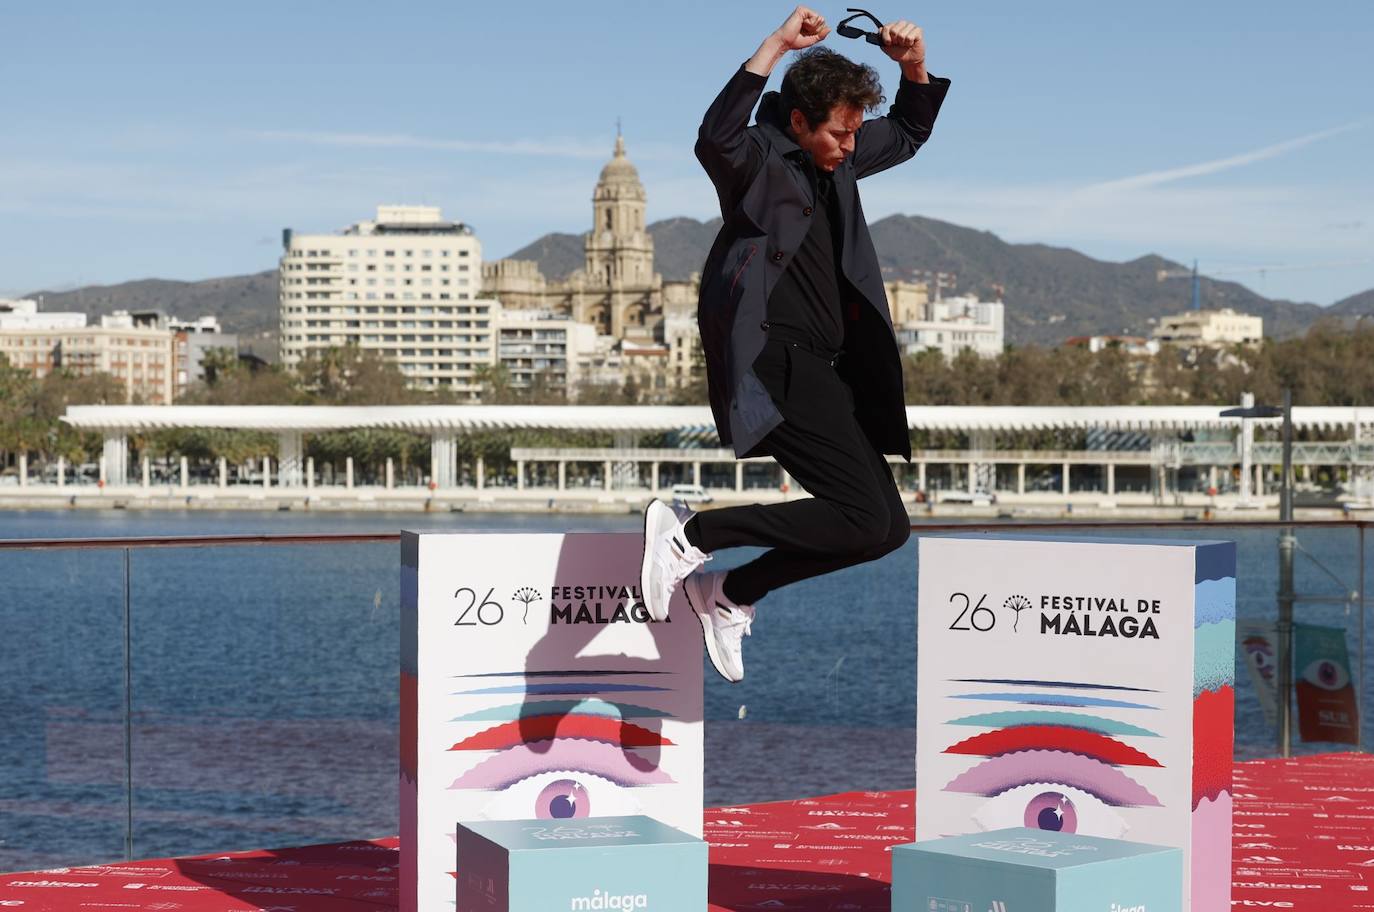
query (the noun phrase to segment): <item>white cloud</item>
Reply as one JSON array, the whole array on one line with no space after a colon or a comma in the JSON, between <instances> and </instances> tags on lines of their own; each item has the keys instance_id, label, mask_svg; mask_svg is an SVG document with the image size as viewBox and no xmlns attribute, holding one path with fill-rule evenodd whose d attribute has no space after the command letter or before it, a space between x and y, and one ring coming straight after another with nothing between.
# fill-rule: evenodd
<instances>
[{"instance_id":1,"label":"white cloud","mask_svg":"<svg viewBox=\"0 0 1374 912\"><path fill-rule=\"evenodd\" d=\"M1149 197L1168 198L1176 212L1198 213L1197 205L1187 205L1188 201L1206 195L1195 186L1185 193L1170 196L1166 191L1169 185L1189 179L1214 175L1278 157L1322 141L1364 127L1368 121L1356 121L1329 129L1315 132L1232 156L1171 168L1155 170L1125 177L1067 189L1056 199L1048 201L1035 230L1046 236L1073 229L1084 221L1086 211L1106 208L1129 210L1141 207L1154 208L1155 204ZM1238 191L1237 201L1244 204L1252 201L1251 190ZM1213 191L1223 194L1220 198L1213 197L1213 202L1226 203L1225 191ZM1276 193L1284 193L1286 188L1278 187ZM1216 215L1209 210L1204 215L1210 217ZM1273 219L1260 217L1266 222Z\"/></svg>"},{"instance_id":2,"label":"white cloud","mask_svg":"<svg viewBox=\"0 0 1374 912\"><path fill-rule=\"evenodd\" d=\"M614 145L604 140L593 141L569 138L486 140L427 137L404 133L373 133L310 131L253 131L247 135L259 140L344 148L383 149L404 149L497 155L510 155L604 161L609 158ZM668 152L662 144L643 143L632 146L629 158L647 160L662 158Z\"/></svg>"},{"instance_id":3,"label":"white cloud","mask_svg":"<svg viewBox=\"0 0 1374 912\"><path fill-rule=\"evenodd\" d=\"M1076 194L1093 195L1106 194L1147 188L1188 178L1214 174L1273 158L1338 135L1363 127L1366 121L1356 121L1330 129L1316 132L1233 156L1169 169L1158 170L1090 185L1079 190Z\"/></svg>"},{"instance_id":4,"label":"white cloud","mask_svg":"<svg viewBox=\"0 0 1374 912\"><path fill-rule=\"evenodd\" d=\"M250 134L255 139L339 147L366 148L400 148L507 155L506 154L587 159L607 157L605 145L571 140L503 140L499 141L431 138L401 133L384 134L336 132L290 131L256 131Z\"/></svg>"}]
</instances>

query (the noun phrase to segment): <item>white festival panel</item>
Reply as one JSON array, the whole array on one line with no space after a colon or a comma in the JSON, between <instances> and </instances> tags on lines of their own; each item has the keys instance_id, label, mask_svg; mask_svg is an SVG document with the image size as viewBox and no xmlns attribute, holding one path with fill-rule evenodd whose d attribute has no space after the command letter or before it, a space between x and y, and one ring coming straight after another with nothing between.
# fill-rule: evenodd
<instances>
[{"instance_id":1,"label":"white festival panel","mask_svg":"<svg viewBox=\"0 0 1374 912\"><path fill-rule=\"evenodd\" d=\"M1182 848L1185 866L1182 908L1202 912L1229 911L1235 595L1235 548L1232 542L1160 541L968 535L919 540L917 712L917 839L927 839L1020 826Z\"/></svg>"},{"instance_id":2,"label":"white festival panel","mask_svg":"<svg viewBox=\"0 0 1374 912\"><path fill-rule=\"evenodd\" d=\"M552 826L591 817L645 815L700 838L703 825L703 670L700 628L679 589L666 622L653 623L641 601L638 581L642 536L633 533L459 534L402 533L401 594L401 910L451 910L455 899L455 837L457 821L542 819Z\"/></svg>"}]
</instances>

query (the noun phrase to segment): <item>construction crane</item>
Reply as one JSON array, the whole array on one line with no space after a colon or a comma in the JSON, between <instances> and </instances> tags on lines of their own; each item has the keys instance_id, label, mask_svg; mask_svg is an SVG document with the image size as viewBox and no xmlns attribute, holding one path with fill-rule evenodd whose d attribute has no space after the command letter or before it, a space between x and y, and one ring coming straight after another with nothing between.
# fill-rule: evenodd
<instances>
[{"instance_id":1,"label":"construction crane","mask_svg":"<svg viewBox=\"0 0 1374 912\"><path fill-rule=\"evenodd\" d=\"M1365 259L1306 264L1274 264L1213 271L1212 276L1238 275L1259 273L1262 277L1270 272L1334 268L1374 263L1374 257ZM1198 270L1198 261L1194 259L1192 269L1157 269L1157 281L1191 277L1192 303L1192 310L1201 310L1200 277Z\"/></svg>"}]
</instances>

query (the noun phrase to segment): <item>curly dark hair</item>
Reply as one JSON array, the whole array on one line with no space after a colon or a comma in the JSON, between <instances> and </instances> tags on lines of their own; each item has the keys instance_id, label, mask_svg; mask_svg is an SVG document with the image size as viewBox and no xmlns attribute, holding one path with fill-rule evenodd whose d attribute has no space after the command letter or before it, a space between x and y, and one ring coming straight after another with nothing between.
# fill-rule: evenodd
<instances>
[{"instance_id":1,"label":"curly dark hair","mask_svg":"<svg viewBox=\"0 0 1374 912\"><path fill-rule=\"evenodd\" d=\"M828 120L833 107L840 104L853 105L870 112L885 101L877 71L869 65L857 63L828 48L816 46L799 53L785 74L781 88L781 108L784 118L794 109L800 110L812 129Z\"/></svg>"}]
</instances>

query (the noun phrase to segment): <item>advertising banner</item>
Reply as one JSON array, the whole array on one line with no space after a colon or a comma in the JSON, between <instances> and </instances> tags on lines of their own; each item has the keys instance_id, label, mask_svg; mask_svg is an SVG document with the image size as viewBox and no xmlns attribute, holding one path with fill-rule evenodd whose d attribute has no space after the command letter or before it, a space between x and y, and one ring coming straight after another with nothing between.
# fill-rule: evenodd
<instances>
[{"instance_id":1,"label":"advertising banner","mask_svg":"<svg viewBox=\"0 0 1374 912\"><path fill-rule=\"evenodd\" d=\"M1229 910L1234 679L1235 546L1229 542L959 535L919 541L916 836L920 840L1019 826L1179 847L1185 859L1183 908L1200 912Z\"/></svg>"},{"instance_id":2,"label":"advertising banner","mask_svg":"<svg viewBox=\"0 0 1374 912\"><path fill-rule=\"evenodd\" d=\"M401 910L450 910L455 899L455 840L458 821L539 819L571 822L590 817L645 815L697 837L703 827L702 653L700 628L679 590L666 622L652 623L638 591L642 536L632 533L504 534L402 534L401 589Z\"/></svg>"},{"instance_id":3,"label":"advertising banner","mask_svg":"<svg viewBox=\"0 0 1374 912\"><path fill-rule=\"evenodd\" d=\"M1356 694L1352 679L1344 629L1306 624L1294 624L1295 683L1301 740L1305 742L1323 742L1359 745L1359 719Z\"/></svg>"},{"instance_id":4,"label":"advertising banner","mask_svg":"<svg viewBox=\"0 0 1374 912\"><path fill-rule=\"evenodd\" d=\"M1240 647L1240 655L1246 666L1265 720L1271 727L1277 724L1278 701L1277 692L1277 633L1274 624L1250 621L1237 623L1237 640Z\"/></svg>"}]
</instances>

